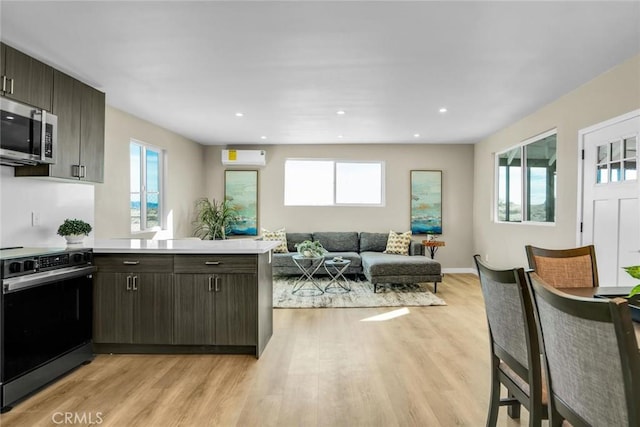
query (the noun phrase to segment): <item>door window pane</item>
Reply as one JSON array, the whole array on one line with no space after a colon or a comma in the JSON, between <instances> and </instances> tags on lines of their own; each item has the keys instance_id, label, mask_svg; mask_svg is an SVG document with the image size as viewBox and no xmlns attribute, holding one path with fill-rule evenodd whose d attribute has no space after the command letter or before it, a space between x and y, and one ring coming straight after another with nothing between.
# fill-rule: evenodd
<instances>
[{"instance_id":1,"label":"door window pane","mask_svg":"<svg viewBox=\"0 0 640 427\"><path fill-rule=\"evenodd\" d=\"M617 161L621 160L622 149L621 145L622 141L615 141L611 143L611 161Z\"/></svg>"},{"instance_id":2,"label":"door window pane","mask_svg":"<svg viewBox=\"0 0 640 427\"><path fill-rule=\"evenodd\" d=\"M600 164L604 163L608 161L608 144L606 145L602 145L597 147L597 163Z\"/></svg>"}]
</instances>

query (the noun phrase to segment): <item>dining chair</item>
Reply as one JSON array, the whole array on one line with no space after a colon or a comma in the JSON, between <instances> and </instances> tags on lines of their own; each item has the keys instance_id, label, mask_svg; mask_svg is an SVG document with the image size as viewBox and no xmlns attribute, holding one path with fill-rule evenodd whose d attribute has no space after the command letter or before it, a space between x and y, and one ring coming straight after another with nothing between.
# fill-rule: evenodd
<instances>
[{"instance_id":1,"label":"dining chair","mask_svg":"<svg viewBox=\"0 0 640 427\"><path fill-rule=\"evenodd\" d=\"M490 339L491 365L491 396L486 426L491 427L496 426L499 406L509 406L508 414L512 418L519 418L521 404L529 411L529 426L540 426L543 419L548 419L545 390L541 367L540 350L530 294L527 287L524 269L495 270L482 262L478 254L474 258L479 276L484 299ZM507 398L501 398L501 383L507 390Z\"/></svg>"},{"instance_id":2,"label":"dining chair","mask_svg":"<svg viewBox=\"0 0 640 427\"><path fill-rule=\"evenodd\" d=\"M547 249L526 245L525 248L530 268L535 271L538 276L547 283L555 287L593 287L598 286L598 276L595 249L596 248L592 245L568 249Z\"/></svg>"},{"instance_id":3,"label":"dining chair","mask_svg":"<svg viewBox=\"0 0 640 427\"><path fill-rule=\"evenodd\" d=\"M627 301L620 298L613 299L585 298L569 295L551 286L534 275L529 275L528 281L535 309L538 329L545 361L544 366L549 390L550 426L560 426L565 420L575 427L600 426L614 427L640 426L640 355Z\"/></svg>"}]
</instances>

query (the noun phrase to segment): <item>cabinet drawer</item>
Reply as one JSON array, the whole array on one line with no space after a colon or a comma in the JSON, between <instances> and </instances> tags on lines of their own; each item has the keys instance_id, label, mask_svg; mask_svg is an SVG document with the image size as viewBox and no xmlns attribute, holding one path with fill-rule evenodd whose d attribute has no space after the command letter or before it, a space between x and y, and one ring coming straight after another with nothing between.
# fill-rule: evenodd
<instances>
[{"instance_id":1,"label":"cabinet drawer","mask_svg":"<svg viewBox=\"0 0 640 427\"><path fill-rule=\"evenodd\" d=\"M255 273L257 268L257 257L254 255L176 255L174 259L174 273Z\"/></svg>"},{"instance_id":2,"label":"cabinet drawer","mask_svg":"<svg viewBox=\"0 0 640 427\"><path fill-rule=\"evenodd\" d=\"M107 272L147 272L151 273L166 272L171 273L173 270L173 255L125 254L96 254L94 257L94 264L98 267L98 271Z\"/></svg>"}]
</instances>

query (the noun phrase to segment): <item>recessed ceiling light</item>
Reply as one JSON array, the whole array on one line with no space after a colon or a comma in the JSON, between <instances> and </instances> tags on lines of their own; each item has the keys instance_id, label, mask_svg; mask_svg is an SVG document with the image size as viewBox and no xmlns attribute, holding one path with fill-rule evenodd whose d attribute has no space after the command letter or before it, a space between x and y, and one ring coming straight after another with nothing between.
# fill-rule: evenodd
<instances>
[{"instance_id":1,"label":"recessed ceiling light","mask_svg":"<svg viewBox=\"0 0 640 427\"><path fill-rule=\"evenodd\" d=\"M238 112L234 114L236 115L234 116L238 117L242 117L245 115L241 112Z\"/></svg>"},{"instance_id":2,"label":"recessed ceiling light","mask_svg":"<svg viewBox=\"0 0 640 427\"><path fill-rule=\"evenodd\" d=\"M341 110L340 110L335 113L338 115L345 115L346 113L345 111Z\"/></svg>"},{"instance_id":3,"label":"recessed ceiling light","mask_svg":"<svg viewBox=\"0 0 640 427\"><path fill-rule=\"evenodd\" d=\"M418 133L414 134L413 136L416 138L420 137L420 134Z\"/></svg>"},{"instance_id":4,"label":"recessed ceiling light","mask_svg":"<svg viewBox=\"0 0 640 427\"><path fill-rule=\"evenodd\" d=\"M442 113L446 113L448 111L447 108L443 107L439 109L439 112Z\"/></svg>"},{"instance_id":5,"label":"recessed ceiling light","mask_svg":"<svg viewBox=\"0 0 640 427\"><path fill-rule=\"evenodd\" d=\"M259 137L263 140L266 140L267 138L267 137L263 135L264 136Z\"/></svg>"},{"instance_id":6,"label":"recessed ceiling light","mask_svg":"<svg viewBox=\"0 0 640 427\"><path fill-rule=\"evenodd\" d=\"M343 135L339 135L336 137L340 138L343 138Z\"/></svg>"}]
</instances>

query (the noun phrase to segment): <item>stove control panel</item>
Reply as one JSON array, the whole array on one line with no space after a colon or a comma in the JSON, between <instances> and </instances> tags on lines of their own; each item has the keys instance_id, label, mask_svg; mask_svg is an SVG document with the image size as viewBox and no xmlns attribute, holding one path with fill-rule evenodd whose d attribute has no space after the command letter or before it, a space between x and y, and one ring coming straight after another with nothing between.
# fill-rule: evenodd
<instances>
[{"instance_id":1,"label":"stove control panel","mask_svg":"<svg viewBox=\"0 0 640 427\"><path fill-rule=\"evenodd\" d=\"M86 249L75 251L66 251L58 253L37 256L37 255L2 260L1 270L3 279L7 278L32 274L42 271L53 270L68 267L90 265L92 262L92 251Z\"/></svg>"}]
</instances>

